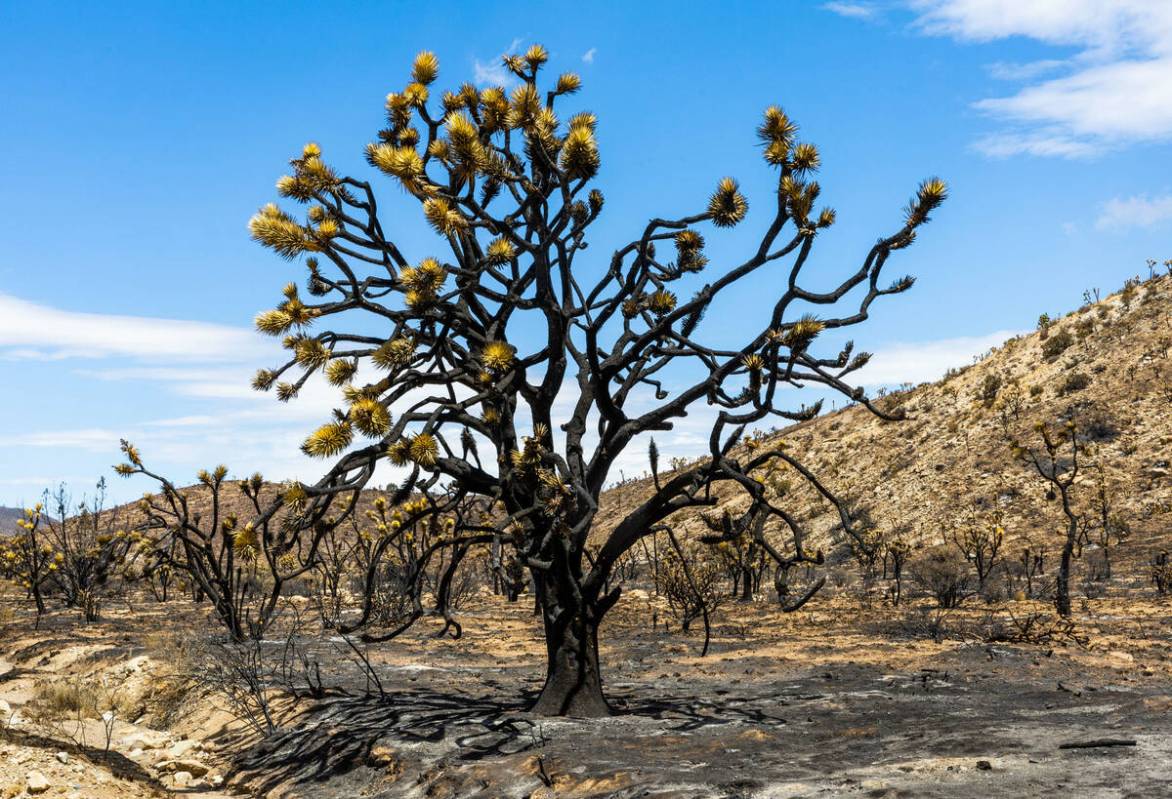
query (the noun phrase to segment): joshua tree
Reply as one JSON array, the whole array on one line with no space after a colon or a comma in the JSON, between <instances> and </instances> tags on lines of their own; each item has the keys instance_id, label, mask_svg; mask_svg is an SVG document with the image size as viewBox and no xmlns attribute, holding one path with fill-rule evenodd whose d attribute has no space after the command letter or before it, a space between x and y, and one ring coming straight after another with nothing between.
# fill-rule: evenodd
<instances>
[{"instance_id":1,"label":"joshua tree","mask_svg":"<svg viewBox=\"0 0 1172 799\"><path fill-rule=\"evenodd\" d=\"M217 618L235 642L261 637L276 612L283 584L307 572L318 562L318 548L327 525L323 523L323 514L275 519L282 502L262 502L263 479L258 473L242 481L228 481L228 468L221 465L210 471L199 471L198 481L207 491L207 504L201 507L197 494L182 491L167 479L147 469L134 445L122 440L122 451L127 461L114 468L122 476L144 475L158 483L161 493L144 497L138 504L139 529L156 531L153 549L157 568L180 569L189 575L196 598L210 598ZM247 522L227 510L224 492L230 484L235 485L246 499L254 518ZM309 498L294 486L281 497L286 507L294 512ZM312 536L301 537L302 526L314 532ZM301 525L290 523L295 518Z\"/></svg>"},{"instance_id":2,"label":"joshua tree","mask_svg":"<svg viewBox=\"0 0 1172 799\"><path fill-rule=\"evenodd\" d=\"M80 610L88 623L98 619L103 593L109 590L111 581L126 563L128 558L132 560L138 553L133 536L119 526L117 511L104 509L106 486L104 478L97 483L94 497L74 504L64 484L52 492L45 491L44 502L51 514L42 518L45 538L60 555L54 576L66 605Z\"/></svg>"},{"instance_id":3,"label":"joshua tree","mask_svg":"<svg viewBox=\"0 0 1172 799\"><path fill-rule=\"evenodd\" d=\"M731 596L739 597L741 601L751 601L759 586L761 575L768 562L764 550L751 534L746 530L723 538L717 546L717 559L726 571L731 583ZM725 510L721 518L710 517L705 515L701 517L711 532L723 534L726 526L730 524L732 514Z\"/></svg>"},{"instance_id":4,"label":"joshua tree","mask_svg":"<svg viewBox=\"0 0 1172 799\"><path fill-rule=\"evenodd\" d=\"M1128 521L1113 508L1114 493L1108 481L1106 470L1101 461L1095 464L1095 483L1089 522L1093 539L1101 549L1103 561L1102 578L1109 580L1112 576L1112 568L1110 553L1112 546L1125 544L1131 536L1131 530Z\"/></svg>"},{"instance_id":5,"label":"joshua tree","mask_svg":"<svg viewBox=\"0 0 1172 799\"><path fill-rule=\"evenodd\" d=\"M6 540L0 540L0 575L19 584L35 602L38 628L41 617L46 611L45 590L61 559L61 554L57 552L47 543L41 526L44 519L44 503L38 503L35 507L26 509L22 518L16 521L21 531Z\"/></svg>"},{"instance_id":6,"label":"joshua tree","mask_svg":"<svg viewBox=\"0 0 1172 799\"><path fill-rule=\"evenodd\" d=\"M888 577L888 566L890 566L890 577L892 584L888 592L893 605L898 605L902 597L902 585L904 574L904 567L912 551L911 544L902 529L895 529L888 532L883 539L884 577Z\"/></svg>"},{"instance_id":7,"label":"joshua tree","mask_svg":"<svg viewBox=\"0 0 1172 799\"><path fill-rule=\"evenodd\" d=\"M1079 459L1085 455L1085 446L1079 439L1075 422L1069 419L1059 430L1053 431L1045 423L1039 422L1035 428L1042 440L1042 448L1038 450L1028 448L1015 441L1011 441L1011 448L1018 459L1037 472L1047 486L1047 499L1059 499L1066 527L1056 583L1055 600L1056 609L1061 616L1069 618L1071 614L1070 591L1070 575L1072 559L1080 557L1087 532L1088 517L1076 508L1074 488L1084 464ZM1068 456L1062 455L1065 450L1069 452Z\"/></svg>"},{"instance_id":8,"label":"joshua tree","mask_svg":"<svg viewBox=\"0 0 1172 799\"><path fill-rule=\"evenodd\" d=\"M983 591L990 575L997 565L1004 537L1003 514L998 508L984 514L975 507L968 518L953 528L951 534L953 542L964 557L976 569L978 580L978 591Z\"/></svg>"},{"instance_id":9,"label":"joshua tree","mask_svg":"<svg viewBox=\"0 0 1172 799\"><path fill-rule=\"evenodd\" d=\"M587 233L603 211L604 195L591 185L601 163L593 113L562 116L558 107L582 85L570 72L540 89L537 75L549 56L537 45L523 55L504 57L516 87L434 91L439 62L429 51L417 55L406 88L386 97L387 125L366 148L367 161L414 200L436 236L435 247L409 253L388 235L372 183L336 173L315 143L307 145L277 185L279 195L307 206L302 219L271 203L249 223L254 238L288 260L304 260L308 298L290 283L279 306L256 317L259 330L283 338L290 360L256 375L255 386L290 401L316 372L341 389L344 405L303 444L309 455L339 460L319 484L305 487L304 517L368 482L380 460L406 469L399 500L445 492L426 512L447 513L453 503L477 497L493 502L491 522L448 537L449 547L484 542L513 555L532 575L544 622L549 667L536 712L595 716L607 713L596 650L598 624L620 595L604 588L617 561L668 516L685 508L714 505L713 485L727 482L748 494L752 514L765 510L801 538L799 521L767 500L752 471L778 461L832 501L831 493L787 451L766 447L744 458L735 447L746 427L772 416L798 422L818 415L818 403L793 411L778 408L778 390L815 384L843 394L884 415L844 379L870 357L847 344L827 358L812 352L817 335L862 323L875 299L910 289L912 277L880 282L891 253L908 246L947 193L941 179L923 181L894 232L878 239L855 270L827 289L807 287L800 279L815 241L836 219L832 208L815 208L821 189L811 177L821 159L814 145L796 141L796 126L779 107L768 107L757 131L766 163L776 171L776 190L764 206L760 237L742 260L709 265L702 226L721 232L743 221L750 206L733 177L722 178L709 198L675 216L652 219L608 257L587 259ZM621 454L644 433L671 430L675 421L706 405L714 410L708 456L656 483L652 493L588 550L599 498ZM734 348L701 343L702 318L735 284L754 279L779 287L772 311ZM834 307L855 289L856 305L836 314ZM800 315L799 308L826 308L828 316Z\"/></svg>"}]
</instances>

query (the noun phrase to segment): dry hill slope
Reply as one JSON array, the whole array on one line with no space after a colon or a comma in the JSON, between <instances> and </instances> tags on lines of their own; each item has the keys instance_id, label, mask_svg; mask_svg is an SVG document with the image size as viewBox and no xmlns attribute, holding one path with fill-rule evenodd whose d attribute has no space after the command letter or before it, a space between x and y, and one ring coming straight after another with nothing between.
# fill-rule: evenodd
<instances>
[{"instance_id":1,"label":"dry hill slope","mask_svg":"<svg viewBox=\"0 0 1172 799\"><path fill-rule=\"evenodd\" d=\"M1134 531L1123 558L1134 565L1146 561L1153 551L1172 544L1172 275L1151 279L1053 321L1048 328L1007 342L977 362L938 381L882 398L884 408L906 410L907 421L887 422L856 405L768 436L767 444L782 442L796 453L844 499L868 510L880 527L904 529L919 544L941 542L951 524L976 505L1003 510L1008 537L1049 544L1054 553L1062 528L1057 503L1048 501L1038 477L1011 456L1006 427L1024 443L1041 444L1033 425L1039 422L1060 423L1073 417L1105 466L1117 509ZM837 519L828 503L817 504L808 493L792 497L802 510L800 516L830 551ZM615 524L620 508L633 505L649 488L645 479L616 488L607 494L602 528ZM694 511L675 520L678 526L693 533L704 527ZM730 495L726 507L732 511L747 501Z\"/></svg>"}]
</instances>

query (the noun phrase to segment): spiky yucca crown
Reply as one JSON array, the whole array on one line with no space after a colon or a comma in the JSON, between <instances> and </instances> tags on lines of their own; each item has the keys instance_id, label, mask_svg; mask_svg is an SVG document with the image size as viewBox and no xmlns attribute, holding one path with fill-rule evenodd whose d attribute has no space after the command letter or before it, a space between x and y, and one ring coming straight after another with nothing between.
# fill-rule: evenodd
<instances>
[{"instance_id":1,"label":"spiky yucca crown","mask_svg":"<svg viewBox=\"0 0 1172 799\"><path fill-rule=\"evenodd\" d=\"M528 197L567 188L565 215L573 230L581 231L603 208L602 194L582 189L601 169L595 114L582 111L562 120L554 108L557 97L578 93L583 83L575 73L561 74L543 97L537 86L538 71L550 60L547 50L537 44L524 53L503 57L504 66L521 81L511 92L500 86L480 89L466 83L452 91L434 91L441 64L432 51L415 56L407 85L385 97L387 125L366 148L367 161L417 201L424 221L455 250L478 261L474 270L427 256L413 265L397 263L390 289L402 296L402 319L384 343L359 354L339 354L333 334L312 335L307 331L318 316L335 312L332 303L305 304L291 284L282 303L256 317L258 330L282 338L292 361L281 369L259 370L252 384L259 390L275 389L282 401L295 397L309 375L319 371L342 390L349 408L307 438L302 449L317 457L333 457L349 447L356 432L372 438L385 438L393 427L384 396L409 370L423 366L435 345L427 326L448 316L450 304L459 302L460 281L515 271L527 245L505 222L486 225L479 215L498 196ZM293 172L277 181L278 194L308 206L302 222L274 204L264 206L249 223L253 237L285 258L321 253L323 262L341 265L361 251L364 231L345 212L365 185L340 176L324 161L322 147L310 142L290 164ZM809 176L821 167L821 154L812 143L796 141L797 125L777 106L768 107L757 128L765 162L778 169L779 207L806 237L836 221L833 208L814 208L822 189ZM690 226L673 234L676 258L662 277L624 300L620 310L626 320L641 318L649 324L672 324L679 300L663 283L705 269L704 238ZM468 361L479 364L466 378L476 392L505 381L522 360L498 330L464 343ZM723 228L737 226L748 214L749 204L734 177L720 179L703 213L690 219ZM945 183L933 178L923 182L906 210L906 229L891 241L893 250L911 243L916 229L947 196ZM409 435L398 428L394 440L384 441L389 458L399 464L434 465L439 446L432 432ZM803 318L771 331L767 341L803 351L824 327L817 319ZM343 290L347 280L333 282L322 274L315 257L308 257L309 291L315 298ZM756 376L777 359L746 351L739 363ZM359 389L354 384L368 362L387 375ZM496 425L505 406L485 401L479 415L486 424ZM688 337L703 313L692 313L684 320L683 333ZM508 137L524 142L524 160L507 147ZM303 370L299 380L280 380L292 364ZM481 232L494 237L481 243Z\"/></svg>"},{"instance_id":2,"label":"spiky yucca crown","mask_svg":"<svg viewBox=\"0 0 1172 799\"><path fill-rule=\"evenodd\" d=\"M440 135L423 140L418 125L423 122L440 66L434 53L423 51L415 57L407 86L386 96L387 126L367 149L367 160L418 199L424 219L439 234L454 240L469 236L469 220L449 187L485 180L483 200L502 183L527 183L527 177L514 171L492 139L509 131L523 136L531 153L539 149L548 168L560 169L565 181L588 181L602 165L596 139L597 119L592 113L577 113L563 125L550 104L543 103L536 87L537 72L548 60L548 52L536 45L522 55L505 57L504 63L523 83L509 93L500 86L481 91L467 84L441 95ZM252 382L259 391L275 387L281 401L296 396L309 373L321 370L331 384L342 387L350 409L316 431L303 443L303 451L318 458L335 456L351 444L355 432L381 438L390 428L390 414L377 398L391 377L362 390L350 387L362 368L360 358L335 358L333 344L304 332L321 308L305 305L290 286L283 303L255 318L259 331L284 338L283 345L292 352L292 361L305 372L297 382L280 382L285 369L261 369ZM311 142L290 162L293 172L277 181L279 195L309 205L303 224L272 203L259 210L249 224L253 238L287 258L331 250L350 235L331 198L349 190L323 159L321 146ZM424 316L443 300L442 291L451 268L430 257L400 270L395 284L408 311ZM408 332L392 337L370 355L370 363L393 374L408 367L417 354L416 336ZM430 465L438 453L433 435L408 437L388 447L393 460ZM516 348L502 341L485 341L478 350L489 381L509 370L516 361ZM486 264L500 266L518 258L517 243L506 234L491 241L483 254ZM604 201L594 190L571 209L579 225L599 213ZM558 77L549 98L573 94L581 89L581 77L567 72ZM310 293L320 297L332 288L311 260ZM436 180L429 169L441 168L450 177Z\"/></svg>"}]
</instances>

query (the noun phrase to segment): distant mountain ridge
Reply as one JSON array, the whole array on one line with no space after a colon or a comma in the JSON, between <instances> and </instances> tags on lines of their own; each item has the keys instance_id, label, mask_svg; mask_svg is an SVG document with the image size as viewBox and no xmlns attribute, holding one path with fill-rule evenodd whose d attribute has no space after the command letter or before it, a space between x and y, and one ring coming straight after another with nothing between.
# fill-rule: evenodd
<instances>
[{"instance_id":1,"label":"distant mountain ridge","mask_svg":"<svg viewBox=\"0 0 1172 799\"><path fill-rule=\"evenodd\" d=\"M24 516L24 509L2 506L0 506L0 535L11 535L18 529L16 522Z\"/></svg>"}]
</instances>

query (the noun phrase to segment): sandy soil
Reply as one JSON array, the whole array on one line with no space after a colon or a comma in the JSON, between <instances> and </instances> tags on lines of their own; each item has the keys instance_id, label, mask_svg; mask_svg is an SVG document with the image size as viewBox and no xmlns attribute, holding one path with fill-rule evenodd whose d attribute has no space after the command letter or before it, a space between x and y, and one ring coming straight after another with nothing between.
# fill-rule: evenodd
<instances>
[{"instance_id":1,"label":"sandy soil","mask_svg":"<svg viewBox=\"0 0 1172 799\"><path fill-rule=\"evenodd\" d=\"M87 630L66 617L50 619L44 632L32 633L15 621L4 628L0 694L16 719L0 739L0 796L25 796L28 772L40 771L52 786L45 795L106 799L168 795L220 796L210 781L244 765L233 786L239 793L315 797L725 797L874 796L1153 797L1166 795L1172 756L1172 606L1149 601L1095 600L1079 609L1078 630L1089 643L991 644L978 639L987 611L977 607L946 617L944 641L924 637L925 617L915 610L867 609L845 598L826 598L798 614L782 615L763 602L731 605L718 620L710 654L699 658L700 635L647 629L649 597L637 591L622 601L603 629L603 663L614 717L600 721L531 718L523 709L541 683L542 643L530 606L481 597L462 613L466 634L460 641L434 639L428 623L401 641L369 650L386 697L361 695L366 681L339 643L320 638L308 646L338 693L288 709L280 732L263 742L249 741L213 696L194 697L164 720L151 694L177 658L159 624L198 636L202 611L182 603L123 612ZM141 715L117 723L109 755L103 752L100 722L80 745L61 735L61 725L34 721L36 686L46 681L97 678L115 679ZM194 788L175 787L176 760L207 769ZM1127 739L1136 745L1062 749L1061 745L1101 739ZM313 775L342 770L322 784Z\"/></svg>"}]
</instances>

